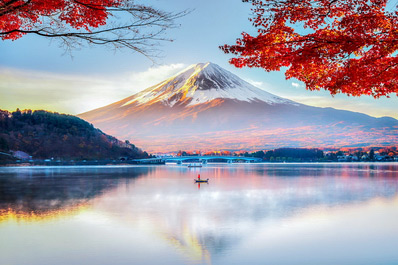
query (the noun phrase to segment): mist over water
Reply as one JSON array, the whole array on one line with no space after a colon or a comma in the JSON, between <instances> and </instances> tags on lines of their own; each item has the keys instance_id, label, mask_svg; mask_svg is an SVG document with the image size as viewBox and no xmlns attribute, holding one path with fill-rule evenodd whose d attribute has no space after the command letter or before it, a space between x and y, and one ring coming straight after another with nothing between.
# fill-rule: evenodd
<instances>
[{"instance_id":1,"label":"mist over water","mask_svg":"<svg viewBox=\"0 0 398 265\"><path fill-rule=\"evenodd\" d=\"M190 169L183 165L100 167L50 167L0 168L0 264L234 264L398 264L398 243L398 164L350 163L345 164L209 164L202 168ZM202 178L210 178L209 184L195 184L193 180L199 173Z\"/></svg>"}]
</instances>

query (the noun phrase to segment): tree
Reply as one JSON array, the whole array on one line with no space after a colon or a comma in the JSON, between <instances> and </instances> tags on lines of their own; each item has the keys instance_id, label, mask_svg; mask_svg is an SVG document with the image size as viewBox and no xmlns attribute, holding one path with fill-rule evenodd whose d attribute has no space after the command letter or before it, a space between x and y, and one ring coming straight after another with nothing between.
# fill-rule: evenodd
<instances>
[{"instance_id":1,"label":"tree","mask_svg":"<svg viewBox=\"0 0 398 265\"><path fill-rule=\"evenodd\" d=\"M257 151L252 153L252 156L258 158L264 158L265 156L265 155L264 151L260 150L262 151Z\"/></svg>"},{"instance_id":2,"label":"tree","mask_svg":"<svg viewBox=\"0 0 398 265\"><path fill-rule=\"evenodd\" d=\"M388 0L242 0L253 4L253 17L250 19L257 30L256 36L243 32L242 37L238 39L235 45L225 45L220 47L224 52L237 55L229 61L237 67L249 66L263 68L267 71L278 71L283 67L288 67L285 75L287 79L296 78L305 83L307 90L328 90L333 95L339 93L355 96L370 95L376 98L394 93L398 95L398 13L395 7L390 11L387 5Z\"/></svg>"},{"instance_id":3,"label":"tree","mask_svg":"<svg viewBox=\"0 0 398 265\"><path fill-rule=\"evenodd\" d=\"M369 158L372 162L375 158L375 154L373 149L371 149L369 154Z\"/></svg>"},{"instance_id":4,"label":"tree","mask_svg":"<svg viewBox=\"0 0 398 265\"><path fill-rule=\"evenodd\" d=\"M9 146L6 140L5 138L4 140L4 138L0 136L0 151L7 151L9 150Z\"/></svg>"},{"instance_id":5,"label":"tree","mask_svg":"<svg viewBox=\"0 0 398 265\"><path fill-rule=\"evenodd\" d=\"M153 54L159 41L166 40L163 36L165 30L176 26L174 20L186 14L186 11L174 13L162 11L146 5L136 4L134 0L0 0L0 37L4 40L15 40L27 34L33 34L61 41L61 45L68 50L86 44L107 45L117 49L125 47L148 56Z\"/></svg>"},{"instance_id":6,"label":"tree","mask_svg":"<svg viewBox=\"0 0 398 265\"><path fill-rule=\"evenodd\" d=\"M149 155L131 144L126 147L125 143L111 136L105 134L91 124L75 116L55 113L44 111L19 110L12 113L6 111L0 110L0 150L6 151L11 150L19 150L28 153L37 158L59 157L63 158L67 158L104 159L114 159L123 156L134 158L145 158Z\"/></svg>"}]
</instances>

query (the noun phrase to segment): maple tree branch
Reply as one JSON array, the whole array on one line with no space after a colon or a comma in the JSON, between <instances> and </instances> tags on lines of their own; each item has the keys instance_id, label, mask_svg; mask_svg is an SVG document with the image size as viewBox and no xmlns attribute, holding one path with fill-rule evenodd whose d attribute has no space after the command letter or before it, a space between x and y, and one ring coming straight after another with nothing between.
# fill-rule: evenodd
<instances>
[{"instance_id":1,"label":"maple tree branch","mask_svg":"<svg viewBox=\"0 0 398 265\"><path fill-rule=\"evenodd\" d=\"M22 4L21 5L12 7L12 3L13 4L19 1L20 0L11 0L3 5L0 9L0 16L2 16L17 10L26 6L30 4L31 0L28 0Z\"/></svg>"},{"instance_id":2,"label":"maple tree branch","mask_svg":"<svg viewBox=\"0 0 398 265\"><path fill-rule=\"evenodd\" d=\"M324 15L320 14L319 16L323 17L321 16L327 17L329 16L332 10L331 9L332 4L336 3L338 0L331 0L333 1L329 2L328 7L328 12L325 14Z\"/></svg>"},{"instance_id":3,"label":"maple tree branch","mask_svg":"<svg viewBox=\"0 0 398 265\"><path fill-rule=\"evenodd\" d=\"M11 0L7 2L0 4L3 6L1 8L7 7L20 0Z\"/></svg>"},{"instance_id":4,"label":"maple tree branch","mask_svg":"<svg viewBox=\"0 0 398 265\"><path fill-rule=\"evenodd\" d=\"M68 51L77 44L76 42L78 39L87 41L88 44L105 45L112 44L115 49L122 47L125 47L135 51L143 55L154 62L153 57L157 57L153 53L155 50L150 49L150 47L158 46L148 41L163 41L166 39L157 37L166 29L162 29L149 35L140 35L128 37L125 36L121 33L117 33L118 30L129 29L131 25L126 26L116 27L108 29L96 31L97 32L69 32L59 33L53 32L51 28L44 28L36 30L13 30L6 32L1 32L0 34L10 34L16 32L26 34L33 34L49 38L60 38ZM105 36L101 35L103 33L114 33L115 37L112 37L108 35ZM141 25L145 27L145 24Z\"/></svg>"},{"instance_id":5,"label":"maple tree branch","mask_svg":"<svg viewBox=\"0 0 398 265\"><path fill-rule=\"evenodd\" d=\"M257 35L253 35L243 32L234 45L224 45L220 47L225 53L235 55L228 62L240 68L245 66L262 68L268 71L280 71L282 67L286 67L285 78L296 78L305 83L307 90L317 90L321 89L329 90L331 94L342 93L353 96L368 95L378 98L393 93L398 94L398 64L397 60L398 46L398 11L387 11L388 0L369 1L365 0L242 0L252 4L252 15L249 19L257 30Z\"/></svg>"},{"instance_id":6,"label":"maple tree branch","mask_svg":"<svg viewBox=\"0 0 398 265\"><path fill-rule=\"evenodd\" d=\"M78 15L74 18L62 7L52 7L48 10L35 8L33 0L12 0L5 2L0 0L0 39L17 39L27 34L32 34L52 39L59 39L66 50L71 51L71 47L82 46L84 44L110 45L116 49L126 47L142 54L149 58L153 56L162 41L173 41L161 36L167 29L179 27L174 21L188 14L192 10L184 10L180 12L167 12L148 6L135 4L135 0L106 1L94 3L87 0L65 0L67 4L71 4L74 11L86 15L87 9L91 9L87 18L82 15ZM10 18L17 22L7 27L7 23L11 23ZM12 14L12 17L7 17L2 20L2 16ZM94 22L89 21L91 15ZM121 13L121 17L114 15Z\"/></svg>"},{"instance_id":7,"label":"maple tree branch","mask_svg":"<svg viewBox=\"0 0 398 265\"><path fill-rule=\"evenodd\" d=\"M161 12L147 6L140 6L136 7L135 4L133 7L125 6L121 5L121 6L110 7L105 5L98 4L84 3L80 1L76 0L73 0L73 2L91 9L103 11L101 10L105 10L111 12L135 12L152 14L161 15Z\"/></svg>"},{"instance_id":8,"label":"maple tree branch","mask_svg":"<svg viewBox=\"0 0 398 265\"><path fill-rule=\"evenodd\" d=\"M377 77L381 76L382 74L383 73L387 71L388 69L398 66L398 63L394 63L394 64L388 66L384 69L383 69L378 73Z\"/></svg>"}]
</instances>

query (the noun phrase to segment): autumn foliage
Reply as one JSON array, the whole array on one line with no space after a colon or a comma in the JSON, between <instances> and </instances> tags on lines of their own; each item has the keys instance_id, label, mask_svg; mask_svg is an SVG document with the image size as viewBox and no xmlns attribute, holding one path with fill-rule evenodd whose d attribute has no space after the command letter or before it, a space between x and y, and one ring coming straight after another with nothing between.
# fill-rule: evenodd
<instances>
[{"instance_id":1,"label":"autumn foliage","mask_svg":"<svg viewBox=\"0 0 398 265\"><path fill-rule=\"evenodd\" d=\"M161 11L150 6L138 4L136 0L0 0L0 38L4 40L10 39L15 40L26 34L32 34L60 40L67 49L83 43L111 45L115 48L126 47L142 53L146 55L151 51L151 47L156 47L159 40L168 40L161 37L165 29L175 27L174 20L184 15L185 11L174 13Z\"/></svg>"},{"instance_id":2,"label":"autumn foliage","mask_svg":"<svg viewBox=\"0 0 398 265\"><path fill-rule=\"evenodd\" d=\"M78 29L83 28L88 30L91 27L97 27L106 23L107 15L106 8L114 6L116 7L120 5L120 0L102 0L92 1L82 0L82 2L76 1L60 0L56 1L44 0L38 0L24 1L20 0L14 1L0 1L2 7L0 10L1 19L0 28L3 34L2 39L15 39L19 38L28 31L33 29L38 24L42 24L47 17L57 14L59 20L72 27ZM4 34L5 32L9 34Z\"/></svg>"},{"instance_id":3,"label":"autumn foliage","mask_svg":"<svg viewBox=\"0 0 398 265\"><path fill-rule=\"evenodd\" d=\"M287 79L295 78L305 83L307 89L312 90L328 89L331 94L343 93L354 96L370 95L376 98L393 94L398 94L398 15L396 6L390 7L387 0L242 0L253 4L253 16L251 20L258 33L253 35L244 32L234 45L226 45L221 47L224 52L237 55L229 61L237 67L249 66L263 68L267 71L278 71L283 67L287 68L285 75Z\"/></svg>"}]
</instances>

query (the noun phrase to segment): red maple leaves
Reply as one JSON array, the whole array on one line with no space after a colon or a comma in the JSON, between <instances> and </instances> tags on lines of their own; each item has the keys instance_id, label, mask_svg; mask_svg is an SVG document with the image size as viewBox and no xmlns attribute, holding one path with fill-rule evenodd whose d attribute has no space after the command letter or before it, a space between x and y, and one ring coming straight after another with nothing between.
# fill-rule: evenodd
<instances>
[{"instance_id":1,"label":"red maple leaves","mask_svg":"<svg viewBox=\"0 0 398 265\"><path fill-rule=\"evenodd\" d=\"M105 24L108 16L108 8L113 7L117 7L121 5L121 0L81 0L77 1L69 0L0 0L0 30L2 39L10 39L14 40L19 38L28 31L43 23L45 19L52 18L53 22L60 26L65 27L69 26L76 29L83 29L87 30L91 27L95 28Z\"/></svg>"},{"instance_id":2,"label":"red maple leaves","mask_svg":"<svg viewBox=\"0 0 398 265\"><path fill-rule=\"evenodd\" d=\"M165 30L179 26L173 21L187 14L188 10L177 12L166 12L147 5L137 4L135 0L0 0L0 38L4 40L8 39L15 40L26 34L31 34L58 40L67 51L85 44L92 45L105 45L114 49L127 48L140 53L150 58L157 53L160 41L171 41L163 37Z\"/></svg>"},{"instance_id":3,"label":"red maple leaves","mask_svg":"<svg viewBox=\"0 0 398 265\"><path fill-rule=\"evenodd\" d=\"M396 9L389 11L386 5L388 0L263 0L243 0L253 4L254 16L251 20L258 31L257 37L246 33L242 33L242 38L238 39L236 45L225 45L221 47L224 52L238 55L229 61L237 67L260 67L268 71L278 71L283 67L287 67L286 78L296 78L305 83L307 89L311 90L328 89L332 94L341 93L355 96L370 95L374 97L387 96L392 93L398 94L398 60L397 56L398 42L398 14Z\"/></svg>"}]
</instances>

